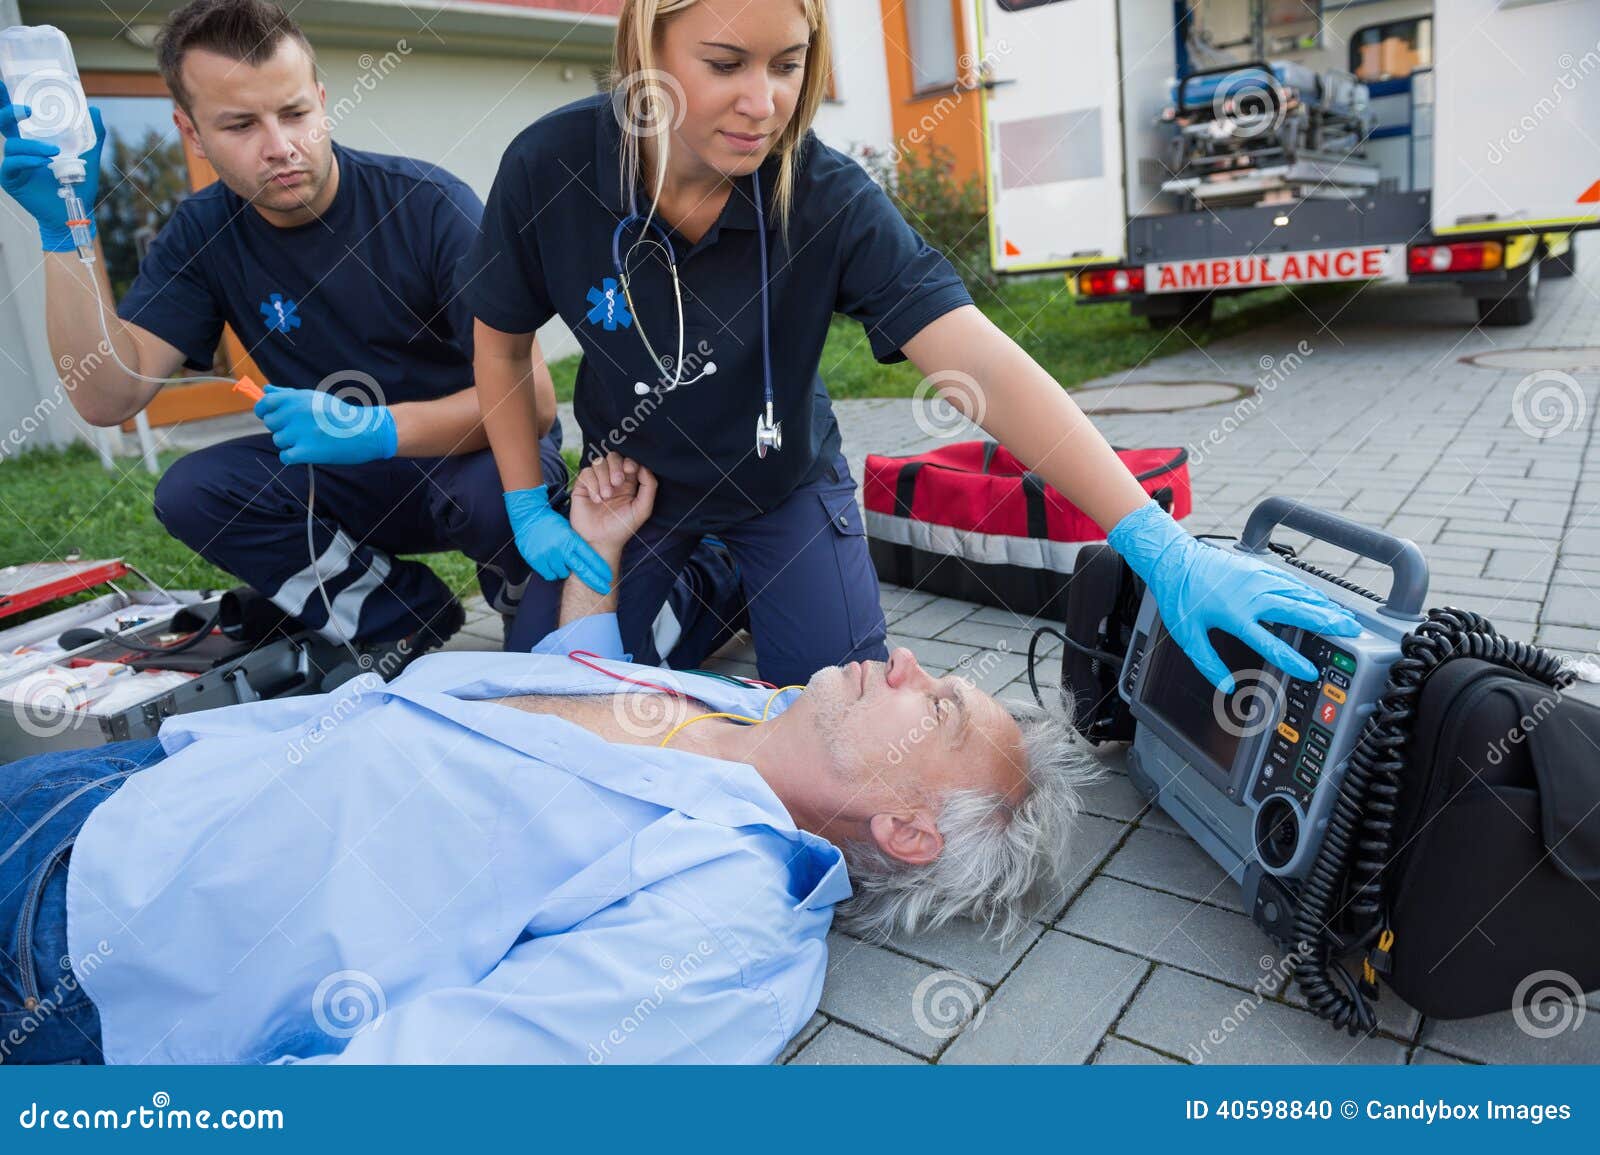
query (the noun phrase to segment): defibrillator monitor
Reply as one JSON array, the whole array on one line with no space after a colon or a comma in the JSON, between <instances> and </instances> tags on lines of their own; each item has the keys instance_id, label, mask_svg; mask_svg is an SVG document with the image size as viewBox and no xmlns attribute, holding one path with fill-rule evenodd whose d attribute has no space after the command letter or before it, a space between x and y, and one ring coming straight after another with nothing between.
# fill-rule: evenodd
<instances>
[{"instance_id":1,"label":"defibrillator monitor","mask_svg":"<svg viewBox=\"0 0 1600 1155\"><path fill-rule=\"evenodd\" d=\"M1235 676L1236 689L1224 696L1209 682L1157 618L1142 661L1143 677L1138 679L1139 695L1135 715L1160 728L1192 755L1193 765L1219 789L1228 792L1242 739L1259 728L1275 702L1278 677L1261 672L1266 662L1242 641L1222 631L1210 630L1208 637L1217 654Z\"/></svg>"},{"instance_id":2,"label":"defibrillator monitor","mask_svg":"<svg viewBox=\"0 0 1600 1155\"><path fill-rule=\"evenodd\" d=\"M1147 589L1135 621L1118 688L1137 724L1127 763L1130 778L1206 848L1254 898L1261 872L1286 880L1304 877L1321 842L1347 759L1384 688L1402 637L1421 619L1418 610L1427 588L1426 564L1415 544L1285 499L1270 498L1255 509L1238 543L1219 545L1284 571L1350 611L1363 627L1360 636L1328 637L1283 624L1261 624L1309 662L1316 674L1310 680L1292 676L1235 635L1212 629L1208 641L1234 676L1235 688L1225 695L1204 676L1166 628L1153 595ZM1269 531L1280 524L1388 566L1395 576L1387 598L1267 546Z\"/></svg>"}]
</instances>

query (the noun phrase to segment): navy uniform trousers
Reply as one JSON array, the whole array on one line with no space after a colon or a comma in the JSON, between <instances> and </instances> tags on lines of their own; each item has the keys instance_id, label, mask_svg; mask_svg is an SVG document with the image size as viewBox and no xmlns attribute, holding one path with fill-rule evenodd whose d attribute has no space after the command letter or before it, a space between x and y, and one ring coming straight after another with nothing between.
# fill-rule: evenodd
<instances>
[{"instance_id":1,"label":"navy uniform trousers","mask_svg":"<svg viewBox=\"0 0 1600 1155\"><path fill-rule=\"evenodd\" d=\"M639 663L660 664L662 651L673 668L692 668L744 620L736 615L747 611L760 677L777 685L804 684L821 667L857 660L881 660L887 657L885 621L853 478L842 454L821 479L798 488L775 509L715 531L733 565L738 596L731 596L726 561L696 533L685 532L652 517L624 550L617 616L624 646ZM531 578L506 648L528 650L556 625L561 584Z\"/></svg>"},{"instance_id":2,"label":"navy uniform trousers","mask_svg":"<svg viewBox=\"0 0 1600 1155\"><path fill-rule=\"evenodd\" d=\"M496 464L489 449L443 458L397 458L351 466L315 466L315 515L312 544L307 542L308 469L281 464L269 433L230 440L184 455L168 468L155 489L155 513L170 533L217 567L230 572L330 640L390 641L448 622L456 596L425 563L396 557L457 549L477 563L479 583L490 606L503 614L515 613L531 572L514 545ZM541 464L555 504L564 501L567 470L560 453L560 434L540 441ZM333 610L332 623L316 583L319 573Z\"/></svg>"}]
</instances>

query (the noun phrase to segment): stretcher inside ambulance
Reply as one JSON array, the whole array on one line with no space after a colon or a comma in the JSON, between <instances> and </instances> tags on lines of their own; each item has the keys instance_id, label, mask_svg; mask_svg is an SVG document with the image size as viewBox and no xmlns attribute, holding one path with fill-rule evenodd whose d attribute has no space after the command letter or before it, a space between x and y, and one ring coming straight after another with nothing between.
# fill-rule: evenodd
<instances>
[{"instance_id":1,"label":"stretcher inside ambulance","mask_svg":"<svg viewBox=\"0 0 1600 1155\"><path fill-rule=\"evenodd\" d=\"M1562 82L1563 60L1580 69L1571 46L1600 44L1600 5L1564 0L1505 5L1496 0L1370 0L1364 3L1258 0L979 0L980 44L1009 46L983 96L992 257L1001 273L1065 270L1080 304L1125 301L1154 325L1204 324L1218 295L1275 286L1341 282L1456 285L1482 324L1523 324L1534 317L1541 278L1570 275L1575 266L1574 232L1600 225L1600 160L1587 140L1600 117L1600 88ZM1078 44L1081 67L1062 71L1038 45Z\"/></svg>"}]
</instances>

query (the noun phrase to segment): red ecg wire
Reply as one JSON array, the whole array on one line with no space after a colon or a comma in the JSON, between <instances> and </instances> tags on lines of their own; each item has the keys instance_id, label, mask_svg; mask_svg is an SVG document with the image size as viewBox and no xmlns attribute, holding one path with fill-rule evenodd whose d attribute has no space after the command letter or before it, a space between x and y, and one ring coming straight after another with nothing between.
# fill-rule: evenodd
<instances>
[{"instance_id":1,"label":"red ecg wire","mask_svg":"<svg viewBox=\"0 0 1600 1155\"><path fill-rule=\"evenodd\" d=\"M674 688L630 677L610 671L585 660L586 657L598 660L606 660L601 656L590 651L576 650L568 653L568 658L596 672L625 683L642 686L674 695L689 700L689 696Z\"/></svg>"}]
</instances>

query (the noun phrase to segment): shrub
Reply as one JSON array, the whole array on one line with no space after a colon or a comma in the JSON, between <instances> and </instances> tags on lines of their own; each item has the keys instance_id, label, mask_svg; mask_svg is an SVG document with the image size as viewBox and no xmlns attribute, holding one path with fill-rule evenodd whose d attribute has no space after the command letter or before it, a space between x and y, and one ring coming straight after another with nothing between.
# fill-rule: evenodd
<instances>
[{"instance_id":1,"label":"shrub","mask_svg":"<svg viewBox=\"0 0 1600 1155\"><path fill-rule=\"evenodd\" d=\"M953 154L946 146L931 144L898 152L890 151L859 145L854 153L878 184L883 187L909 223L929 243L950 260L976 300L991 299L997 280L990 263L987 209L981 183L976 176L957 181Z\"/></svg>"}]
</instances>

